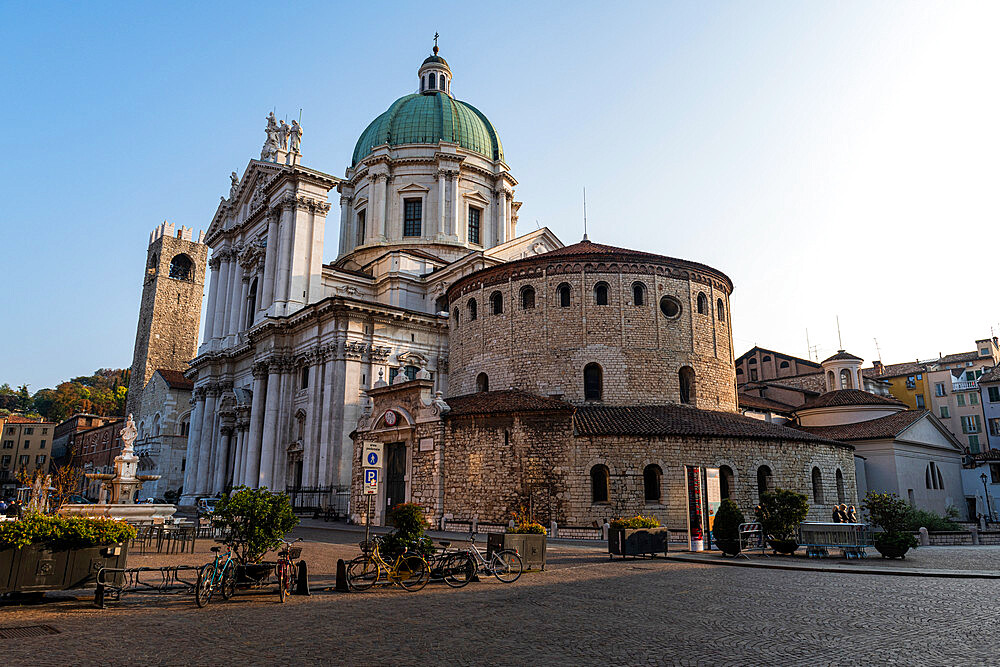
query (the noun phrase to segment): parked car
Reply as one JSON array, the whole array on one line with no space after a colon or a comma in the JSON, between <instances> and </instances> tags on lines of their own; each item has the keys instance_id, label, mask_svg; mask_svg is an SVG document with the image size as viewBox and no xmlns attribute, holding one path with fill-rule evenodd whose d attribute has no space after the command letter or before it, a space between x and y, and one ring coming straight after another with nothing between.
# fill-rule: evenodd
<instances>
[{"instance_id":1,"label":"parked car","mask_svg":"<svg viewBox=\"0 0 1000 667\"><path fill-rule=\"evenodd\" d=\"M70 495L65 498L65 503L70 504L91 504L94 502L81 495L73 494L75 495Z\"/></svg>"},{"instance_id":2,"label":"parked car","mask_svg":"<svg viewBox=\"0 0 1000 667\"><path fill-rule=\"evenodd\" d=\"M217 502L217 498L199 498L197 501L197 507L199 514L209 515L213 513Z\"/></svg>"}]
</instances>

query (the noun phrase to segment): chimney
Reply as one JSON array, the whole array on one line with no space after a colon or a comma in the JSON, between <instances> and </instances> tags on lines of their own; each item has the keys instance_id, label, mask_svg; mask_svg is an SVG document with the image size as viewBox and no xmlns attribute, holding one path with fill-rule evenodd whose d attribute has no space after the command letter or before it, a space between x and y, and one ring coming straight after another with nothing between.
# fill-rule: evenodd
<instances>
[{"instance_id":1,"label":"chimney","mask_svg":"<svg viewBox=\"0 0 1000 667\"><path fill-rule=\"evenodd\" d=\"M884 375L885 369L883 363L879 360L873 361L873 366L877 375Z\"/></svg>"}]
</instances>

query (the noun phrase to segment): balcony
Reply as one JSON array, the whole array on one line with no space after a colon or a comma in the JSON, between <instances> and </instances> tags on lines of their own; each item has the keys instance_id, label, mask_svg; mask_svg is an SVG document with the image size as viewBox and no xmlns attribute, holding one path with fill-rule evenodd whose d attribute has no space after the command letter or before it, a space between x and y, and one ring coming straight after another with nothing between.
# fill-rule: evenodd
<instances>
[{"instance_id":1,"label":"balcony","mask_svg":"<svg viewBox=\"0 0 1000 667\"><path fill-rule=\"evenodd\" d=\"M959 382L952 382L952 392L965 391L978 391L978 383L975 381L963 381Z\"/></svg>"}]
</instances>

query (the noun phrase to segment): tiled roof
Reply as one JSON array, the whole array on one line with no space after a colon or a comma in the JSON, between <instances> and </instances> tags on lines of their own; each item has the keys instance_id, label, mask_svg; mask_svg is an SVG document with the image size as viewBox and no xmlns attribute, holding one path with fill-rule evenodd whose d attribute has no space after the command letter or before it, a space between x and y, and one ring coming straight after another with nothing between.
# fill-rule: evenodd
<instances>
[{"instance_id":1,"label":"tiled roof","mask_svg":"<svg viewBox=\"0 0 1000 667\"><path fill-rule=\"evenodd\" d=\"M974 361L980 359L979 353L976 351L972 351L972 352L958 353L946 355L938 359L937 363L948 363Z\"/></svg>"},{"instance_id":2,"label":"tiled roof","mask_svg":"<svg viewBox=\"0 0 1000 667\"><path fill-rule=\"evenodd\" d=\"M826 384L823 372L815 373L802 374L794 376L787 376L761 381L764 383L777 387L783 387L801 391L810 392L816 394L820 394L826 391Z\"/></svg>"},{"instance_id":3,"label":"tiled roof","mask_svg":"<svg viewBox=\"0 0 1000 667\"><path fill-rule=\"evenodd\" d=\"M979 380L979 383L1000 382L1000 366L998 366L985 371Z\"/></svg>"},{"instance_id":4,"label":"tiled roof","mask_svg":"<svg viewBox=\"0 0 1000 667\"><path fill-rule=\"evenodd\" d=\"M860 440L868 440L894 438L911 425L928 414L928 410L906 410L872 420L840 425L824 426L795 426L796 429L824 438L848 442Z\"/></svg>"},{"instance_id":5,"label":"tiled roof","mask_svg":"<svg viewBox=\"0 0 1000 667\"><path fill-rule=\"evenodd\" d=\"M891 378L912 375L926 371L926 364L919 362L903 362L905 363L887 364L883 366L883 372L879 375L874 367L862 368L862 375L867 378Z\"/></svg>"},{"instance_id":6,"label":"tiled roof","mask_svg":"<svg viewBox=\"0 0 1000 667\"><path fill-rule=\"evenodd\" d=\"M786 359L795 360L797 364L806 365L810 367L818 368L822 367L819 363L792 355L758 346L757 345L736 358L735 363L739 364L741 360L750 356L756 351L767 354L769 354Z\"/></svg>"},{"instance_id":7,"label":"tiled roof","mask_svg":"<svg viewBox=\"0 0 1000 667\"><path fill-rule=\"evenodd\" d=\"M496 391L482 392L453 397L445 399L451 410L444 415L447 417L465 415L515 412L550 411L566 411L570 412L574 409L572 405L560 400L536 395L518 390L502 390Z\"/></svg>"},{"instance_id":8,"label":"tiled roof","mask_svg":"<svg viewBox=\"0 0 1000 667\"><path fill-rule=\"evenodd\" d=\"M977 462L990 461L1000 461L1000 450L995 449L991 449L984 452L977 453L972 455L972 459Z\"/></svg>"},{"instance_id":9,"label":"tiled roof","mask_svg":"<svg viewBox=\"0 0 1000 667\"><path fill-rule=\"evenodd\" d=\"M872 405L903 406L903 403L895 399L881 396L857 389L846 389L827 392L804 403L799 409L839 406Z\"/></svg>"},{"instance_id":10,"label":"tiled roof","mask_svg":"<svg viewBox=\"0 0 1000 667\"><path fill-rule=\"evenodd\" d=\"M174 370L162 369L157 369L156 372L160 374L170 388L192 390L194 386L193 381L188 379L184 376L183 372Z\"/></svg>"},{"instance_id":11,"label":"tiled roof","mask_svg":"<svg viewBox=\"0 0 1000 667\"><path fill-rule=\"evenodd\" d=\"M647 406L586 406L577 408L575 415L575 428L577 435L588 436L634 435L639 436L691 436L803 441L824 441L828 439L790 428L737 414L697 409L686 405L651 405Z\"/></svg>"},{"instance_id":12,"label":"tiled roof","mask_svg":"<svg viewBox=\"0 0 1000 667\"><path fill-rule=\"evenodd\" d=\"M849 353L844 350L838 350L838 352L834 355L825 359L823 363L830 361L837 360L852 360L863 361L861 358L856 356Z\"/></svg>"},{"instance_id":13,"label":"tiled roof","mask_svg":"<svg viewBox=\"0 0 1000 667\"><path fill-rule=\"evenodd\" d=\"M0 420L4 421L8 424L30 424L51 423L49 422L44 422L43 418L31 418L16 414L12 414L6 417L0 417Z\"/></svg>"},{"instance_id":14,"label":"tiled roof","mask_svg":"<svg viewBox=\"0 0 1000 667\"><path fill-rule=\"evenodd\" d=\"M738 404L740 408L764 410L782 413L791 413L795 407L778 401L762 397L754 396L748 394L738 393Z\"/></svg>"}]
</instances>

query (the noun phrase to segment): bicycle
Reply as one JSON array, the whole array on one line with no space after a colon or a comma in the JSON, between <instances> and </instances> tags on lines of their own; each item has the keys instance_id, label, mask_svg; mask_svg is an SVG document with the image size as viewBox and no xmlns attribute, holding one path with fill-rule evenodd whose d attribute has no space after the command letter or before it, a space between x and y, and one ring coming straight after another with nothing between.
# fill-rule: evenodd
<instances>
[{"instance_id":1,"label":"bicycle","mask_svg":"<svg viewBox=\"0 0 1000 667\"><path fill-rule=\"evenodd\" d=\"M522 561L516 550L509 549L497 551L487 560L475 545L476 533L470 533L470 548L459 552L466 560L464 567L472 572L470 580L475 578L481 568L484 573L492 575L504 583L512 583L520 577L523 569Z\"/></svg>"},{"instance_id":2,"label":"bicycle","mask_svg":"<svg viewBox=\"0 0 1000 667\"><path fill-rule=\"evenodd\" d=\"M278 559L275 565L275 571L278 581L279 601L283 603L286 597L292 593L296 578L296 570L293 560L300 557L301 553L301 548L291 546L296 543L302 541L301 537L292 542L282 540L284 546L278 551Z\"/></svg>"},{"instance_id":3,"label":"bicycle","mask_svg":"<svg viewBox=\"0 0 1000 667\"><path fill-rule=\"evenodd\" d=\"M428 560L432 579L443 579L450 587L461 588L471 581L476 570L471 564L466 554L462 551L447 551L452 542L440 540L439 544L443 547L441 551Z\"/></svg>"},{"instance_id":4,"label":"bicycle","mask_svg":"<svg viewBox=\"0 0 1000 667\"><path fill-rule=\"evenodd\" d=\"M352 590L359 591L367 590L379 583L397 584L405 590L413 592L422 589L430 579L430 569L427 563L419 553L409 550L399 555L391 566L381 555L380 546L384 544L383 540L376 536L369 542L360 542L363 554L349 562L347 569L347 581Z\"/></svg>"},{"instance_id":5,"label":"bicycle","mask_svg":"<svg viewBox=\"0 0 1000 667\"><path fill-rule=\"evenodd\" d=\"M217 586L224 600L228 600L235 595L236 583L235 563L231 550L227 551L220 566L221 546L215 546L210 549L215 555L213 561L206 564L199 569L195 589L195 598L198 608L204 608L210 601Z\"/></svg>"}]
</instances>

